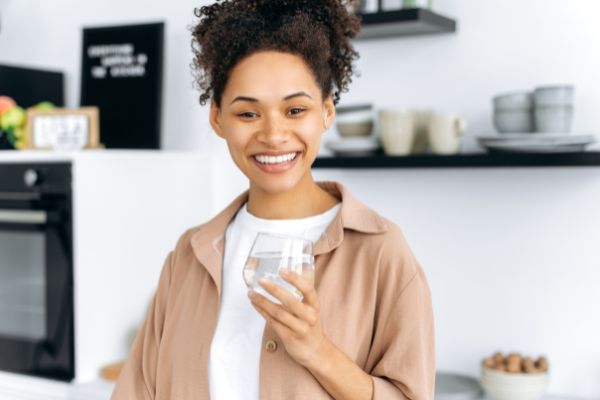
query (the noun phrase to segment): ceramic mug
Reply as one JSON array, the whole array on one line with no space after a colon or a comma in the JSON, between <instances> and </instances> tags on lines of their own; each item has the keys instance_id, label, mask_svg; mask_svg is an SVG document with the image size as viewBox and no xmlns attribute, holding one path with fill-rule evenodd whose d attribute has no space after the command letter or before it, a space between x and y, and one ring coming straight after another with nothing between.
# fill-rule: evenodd
<instances>
[{"instance_id":1,"label":"ceramic mug","mask_svg":"<svg viewBox=\"0 0 600 400\"><path fill-rule=\"evenodd\" d=\"M380 110L378 113L382 145L385 153L389 155L407 155L411 153L415 135L415 113L411 111L401 110Z\"/></svg>"},{"instance_id":2,"label":"ceramic mug","mask_svg":"<svg viewBox=\"0 0 600 400\"><path fill-rule=\"evenodd\" d=\"M410 111L414 114L415 128L415 134L411 154L422 154L427 153L429 146L428 129L429 131L429 122L433 114L433 110L423 109L418 109Z\"/></svg>"},{"instance_id":3,"label":"ceramic mug","mask_svg":"<svg viewBox=\"0 0 600 400\"><path fill-rule=\"evenodd\" d=\"M466 128L466 121L461 117L454 114L440 114L436 113L431 115L428 126L428 136L432 152L435 154L455 154L459 152L460 145L463 134Z\"/></svg>"}]
</instances>

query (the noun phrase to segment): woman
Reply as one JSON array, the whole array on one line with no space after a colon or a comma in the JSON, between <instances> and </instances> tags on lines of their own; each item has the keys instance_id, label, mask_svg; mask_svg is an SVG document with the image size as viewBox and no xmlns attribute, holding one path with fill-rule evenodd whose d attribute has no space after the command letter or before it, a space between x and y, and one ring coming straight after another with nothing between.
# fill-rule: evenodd
<instances>
[{"instance_id":1,"label":"woman","mask_svg":"<svg viewBox=\"0 0 600 400\"><path fill-rule=\"evenodd\" d=\"M232 159L249 180L249 188L213 219L184 233L166 260L148 316L139 330L111 399L115 400L150 399L172 400L297 399L433 399L434 375L434 332L430 293L424 273L397 226L357 200L338 182L314 182L310 169L318 151L321 135L333 122L340 91L346 91L352 75L352 61L358 56L348 40L357 34L360 22L343 0L230 0L203 7L195 13L200 19L192 31L201 105L211 98L210 123L215 132L226 141ZM282 303L278 304L245 288L241 272L255 236L258 231L302 236L314 241L315 273L314 285L293 272L281 276L304 294L301 302L276 285L264 283L263 288Z\"/></svg>"}]
</instances>

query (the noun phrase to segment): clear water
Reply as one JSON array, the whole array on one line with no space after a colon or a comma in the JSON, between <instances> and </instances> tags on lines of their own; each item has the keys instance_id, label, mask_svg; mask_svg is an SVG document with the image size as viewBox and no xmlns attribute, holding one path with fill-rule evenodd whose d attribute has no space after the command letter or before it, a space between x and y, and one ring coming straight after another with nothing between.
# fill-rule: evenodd
<instances>
[{"instance_id":1,"label":"clear water","mask_svg":"<svg viewBox=\"0 0 600 400\"><path fill-rule=\"evenodd\" d=\"M278 271L283 268L287 268L304 276L312 282L314 281L314 268L312 262L312 256L308 255L304 255L301 257L282 257L280 253L258 253L253 256L250 256L244 269L244 278L247 284L253 289L276 303L280 304L280 301L265 291L258 281L262 278L267 279L275 283L293 295L297 300L302 301L303 297L301 292L292 285L279 276Z\"/></svg>"}]
</instances>

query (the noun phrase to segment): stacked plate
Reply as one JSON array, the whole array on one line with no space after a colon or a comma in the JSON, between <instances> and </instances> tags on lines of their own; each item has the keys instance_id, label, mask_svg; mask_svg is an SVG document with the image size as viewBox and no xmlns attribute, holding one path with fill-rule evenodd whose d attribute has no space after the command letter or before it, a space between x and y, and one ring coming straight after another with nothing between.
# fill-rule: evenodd
<instances>
[{"instance_id":1,"label":"stacked plate","mask_svg":"<svg viewBox=\"0 0 600 400\"><path fill-rule=\"evenodd\" d=\"M580 152L585 151L586 146L596 142L596 137L593 135L574 135L566 133L503 133L497 135L481 136L477 137L479 144L485 148L490 152L514 152L537 153L551 153Z\"/></svg>"},{"instance_id":2,"label":"stacked plate","mask_svg":"<svg viewBox=\"0 0 600 400\"><path fill-rule=\"evenodd\" d=\"M477 379L469 376L445 372L437 372L435 380L435 400L477 400L483 398L483 391Z\"/></svg>"},{"instance_id":3,"label":"stacked plate","mask_svg":"<svg viewBox=\"0 0 600 400\"><path fill-rule=\"evenodd\" d=\"M369 137L348 137L338 140L328 141L324 143L325 147L332 151L335 155L344 156L359 156L371 154L381 148L381 146L377 138Z\"/></svg>"}]
</instances>

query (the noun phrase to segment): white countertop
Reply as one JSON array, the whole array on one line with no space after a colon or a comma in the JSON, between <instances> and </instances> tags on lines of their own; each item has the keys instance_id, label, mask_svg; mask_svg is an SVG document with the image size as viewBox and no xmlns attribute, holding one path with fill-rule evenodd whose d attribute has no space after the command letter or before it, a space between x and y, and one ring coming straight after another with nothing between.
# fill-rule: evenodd
<instances>
[{"instance_id":1,"label":"white countertop","mask_svg":"<svg viewBox=\"0 0 600 400\"><path fill-rule=\"evenodd\" d=\"M34 378L32 377L0 371L0 399L7 400L108 400L114 387L114 382L99 379L91 382L76 384L65 383L47 379ZM553 395L547 395L541 400L579 400L572 397ZM488 396L481 400L490 400Z\"/></svg>"},{"instance_id":2,"label":"white countertop","mask_svg":"<svg viewBox=\"0 0 600 400\"><path fill-rule=\"evenodd\" d=\"M197 156L207 154L199 151L177 150L141 150L119 149L90 149L88 150L66 151L32 150L6 150L0 151L0 163L5 162L28 162L32 161L37 162L64 162L73 160L84 157L103 157L107 156L126 157L154 157L159 155L164 156Z\"/></svg>"},{"instance_id":3,"label":"white countertop","mask_svg":"<svg viewBox=\"0 0 600 400\"><path fill-rule=\"evenodd\" d=\"M107 381L100 378L98 380L84 383L67 383L49 379L36 378L24 375L11 373L0 371L0 399L5 400L108 400L114 387L114 382Z\"/></svg>"}]
</instances>

